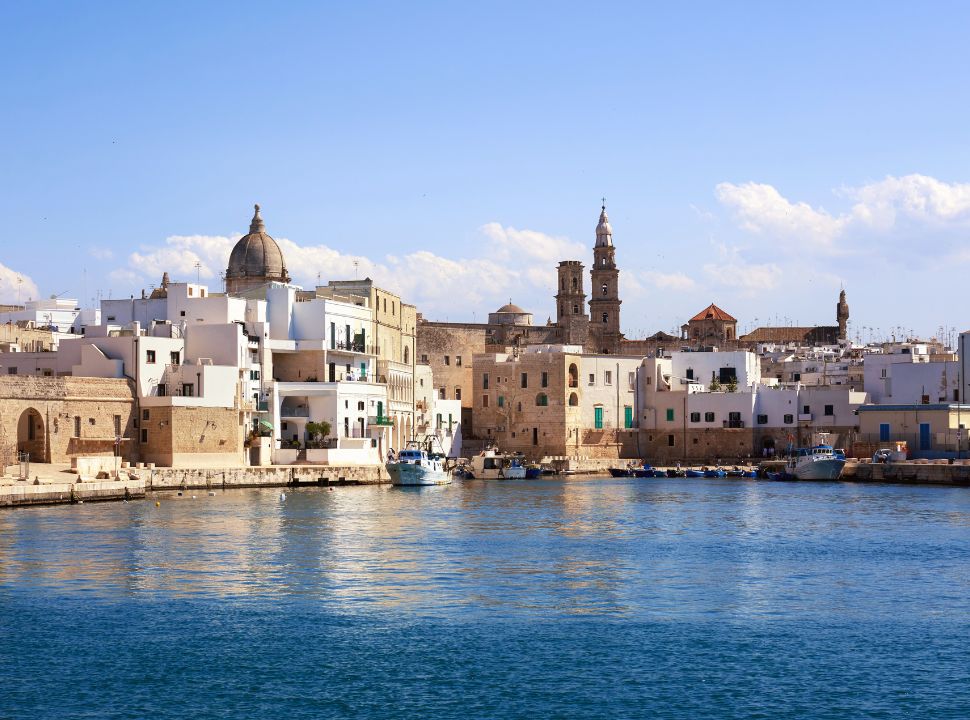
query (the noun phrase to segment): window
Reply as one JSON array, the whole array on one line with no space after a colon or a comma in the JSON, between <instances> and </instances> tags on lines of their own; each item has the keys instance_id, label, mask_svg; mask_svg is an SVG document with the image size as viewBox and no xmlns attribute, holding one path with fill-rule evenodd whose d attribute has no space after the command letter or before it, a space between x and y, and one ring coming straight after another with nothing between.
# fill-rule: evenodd
<instances>
[{"instance_id":1,"label":"window","mask_svg":"<svg viewBox=\"0 0 970 720\"><path fill-rule=\"evenodd\" d=\"M568 405L573 407L578 406L578 394L574 392L569 395Z\"/></svg>"},{"instance_id":2,"label":"window","mask_svg":"<svg viewBox=\"0 0 970 720\"><path fill-rule=\"evenodd\" d=\"M499 407L504 407L504 396L498 396L497 401L498 408ZM484 404L487 405L487 403Z\"/></svg>"},{"instance_id":3,"label":"window","mask_svg":"<svg viewBox=\"0 0 970 720\"><path fill-rule=\"evenodd\" d=\"M757 423L760 425L764 425L768 423L768 416L764 414L759 414L757 417Z\"/></svg>"},{"instance_id":4,"label":"window","mask_svg":"<svg viewBox=\"0 0 970 720\"><path fill-rule=\"evenodd\" d=\"M783 418L784 425L785 424L791 424L795 421L792 414L785 414Z\"/></svg>"},{"instance_id":5,"label":"window","mask_svg":"<svg viewBox=\"0 0 970 720\"><path fill-rule=\"evenodd\" d=\"M186 315L185 310L181 310L180 312L180 316L183 317ZM115 318L109 318L109 320L113 320Z\"/></svg>"},{"instance_id":6,"label":"window","mask_svg":"<svg viewBox=\"0 0 970 720\"><path fill-rule=\"evenodd\" d=\"M604 381L605 385L609 386L612 385L612 371L605 371L604 374Z\"/></svg>"},{"instance_id":7,"label":"window","mask_svg":"<svg viewBox=\"0 0 970 720\"><path fill-rule=\"evenodd\" d=\"M330 322L330 349L336 349L336 335L335 322Z\"/></svg>"},{"instance_id":8,"label":"window","mask_svg":"<svg viewBox=\"0 0 970 720\"><path fill-rule=\"evenodd\" d=\"M365 403L362 401L358 401L357 407L359 412L360 411L364 411L365 409Z\"/></svg>"},{"instance_id":9,"label":"window","mask_svg":"<svg viewBox=\"0 0 970 720\"><path fill-rule=\"evenodd\" d=\"M685 375L688 380L693 380L694 378L694 372L693 368L687 368L686 373Z\"/></svg>"},{"instance_id":10,"label":"window","mask_svg":"<svg viewBox=\"0 0 970 720\"><path fill-rule=\"evenodd\" d=\"M483 373L482 380L482 388L486 390L489 389L489 374L487 373Z\"/></svg>"},{"instance_id":11,"label":"window","mask_svg":"<svg viewBox=\"0 0 970 720\"><path fill-rule=\"evenodd\" d=\"M523 388L527 388L528 386L528 374L524 372L522 373L521 374L521 387Z\"/></svg>"},{"instance_id":12,"label":"window","mask_svg":"<svg viewBox=\"0 0 970 720\"><path fill-rule=\"evenodd\" d=\"M671 434L667 436L668 444L669 447L673 447L675 443L674 439L674 435Z\"/></svg>"},{"instance_id":13,"label":"window","mask_svg":"<svg viewBox=\"0 0 970 720\"><path fill-rule=\"evenodd\" d=\"M259 370L255 369L250 371L250 380L258 380L260 379Z\"/></svg>"},{"instance_id":14,"label":"window","mask_svg":"<svg viewBox=\"0 0 970 720\"><path fill-rule=\"evenodd\" d=\"M608 285L604 283L603 285L602 283L601 289L602 293L604 296L608 294Z\"/></svg>"},{"instance_id":15,"label":"window","mask_svg":"<svg viewBox=\"0 0 970 720\"><path fill-rule=\"evenodd\" d=\"M595 375L594 373L590 373L588 379L588 385L592 386L595 385Z\"/></svg>"},{"instance_id":16,"label":"window","mask_svg":"<svg viewBox=\"0 0 970 720\"><path fill-rule=\"evenodd\" d=\"M143 443L147 443L148 441L148 430L144 428L142 428L140 432L140 442Z\"/></svg>"},{"instance_id":17,"label":"window","mask_svg":"<svg viewBox=\"0 0 970 720\"><path fill-rule=\"evenodd\" d=\"M455 356L455 366L459 368L462 364L462 360L461 356Z\"/></svg>"},{"instance_id":18,"label":"window","mask_svg":"<svg viewBox=\"0 0 970 720\"><path fill-rule=\"evenodd\" d=\"M675 417L675 412L673 408L667 408L666 411L666 420L669 422L674 421Z\"/></svg>"},{"instance_id":19,"label":"window","mask_svg":"<svg viewBox=\"0 0 970 720\"><path fill-rule=\"evenodd\" d=\"M545 388L548 387L548 372L542 372L541 375L541 387Z\"/></svg>"},{"instance_id":20,"label":"window","mask_svg":"<svg viewBox=\"0 0 970 720\"><path fill-rule=\"evenodd\" d=\"M180 365L180 353L177 351L171 351L170 354L170 364L175 365Z\"/></svg>"},{"instance_id":21,"label":"window","mask_svg":"<svg viewBox=\"0 0 970 720\"><path fill-rule=\"evenodd\" d=\"M154 364L156 361L156 354L155 350L146 350L146 364Z\"/></svg>"},{"instance_id":22,"label":"window","mask_svg":"<svg viewBox=\"0 0 970 720\"><path fill-rule=\"evenodd\" d=\"M705 412L705 422L715 422L715 413L713 412L707 411L709 412Z\"/></svg>"},{"instance_id":23,"label":"window","mask_svg":"<svg viewBox=\"0 0 970 720\"><path fill-rule=\"evenodd\" d=\"M439 399L444 400L446 399L446 389L445 387L441 387L440 389L439 387Z\"/></svg>"},{"instance_id":24,"label":"window","mask_svg":"<svg viewBox=\"0 0 970 720\"><path fill-rule=\"evenodd\" d=\"M719 369L719 381L723 386L732 382L737 382L737 373L735 367L724 367Z\"/></svg>"},{"instance_id":25,"label":"window","mask_svg":"<svg viewBox=\"0 0 970 720\"><path fill-rule=\"evenodd\" d=\"M455 400L461 400L461 388L456 386L455 391Z\"/></svg>"},{"instance_id":26,"label":"window","mask_svg":"<svg viewBox=\"0 0 970 720\"><path fill-rule=\"evenodd\" d=\"M489 395L486 394L482 396L482 407L485 408L489 407ZM503 399L500 395L499 402L499 406L501 407L503 403Z\"/></svg>"},{"instance_id":27,"label":"window","mask_svg":"<svg viewBox=\"0 0 970 720\"><path fill-rule=\"evenodd\" d=\"M608 323L608 313L603 313L602 316L602 322L604 323Z\"/></svg>"},{"instance_id":28,"label":"window","mask_svg":"<svg viewBox=\"0 0 970 720\"><path fill-rule=\"evenodd\" d=\"M167 385L164 383L158 383L157 396L162 397L167 396Z\"/></svg>"},{"instance_id":29,"label":"window","mask_svg":"<svg viewBox=\"0 0 970 720\"><path fill-rule=\"evenodd\" d=\"M142 412L142 420L147 422L150 418L150 411L147 409L143 409Z\"/></svg>"},{"instance_id":30,"label":"window","mask_svg":"<svg viewBox=\"0 0 970 720\"><path fill-rule=\"evenodd\" d=\"M700 421L700 416L701 418L700 412L691 412L690 415L690 422L695 423L701 422Z\"/></svg>"},{"instance_id":31,"label":"window","mask_svg":"<svg viewBox=\"0 0 970 720\"><path fill-rule=\"evenodd\" d=\"M628 372L628 383L630 390L635 389L636 377L636 372Z\"/></svg>"},{"instance_id":32,"label":"window","mask_svg":"<svg viewBox=\"0 0 970 720\"><path fill-rule=\"evenodd\" d=\"M887 370L886 368L882 368L880 373L880 377L882 378L886 378L887 376Z\"/></svg>"},{"instance_id":33,"label":"window","mask_svg":"<svg viewBox=\"0 0 970 720\"><path fill-rule=\"evenodd\" d=\"M544 393L539 393L536 398L536 405L542 407L548 406L548 396Z\"/></svg>"},{"instance_id":34,"label":"window","mask_svg":"<svg viewBox=\"0 0 970 720\"><path fill-rule=\"evenodd\" d=\"M450 364L450 356L446 355L444 357L444 364L445 366L449 366Z\"/></svg>"},{"instance_id":35,"label":"window","mask_svg":"<svg viewBox=\"0 0 970 720\"><path fill-rule=\"evenodd\" d=\"M74 430L73 437L79 438L81 435L81 420L80 416L74 416ZM32 423L32 418L28 420Z\"/></svg>"},{"instance_id":36,"label":"window","mask_svg":"<svg viewBox=\"0 0 970 720\"><path fill-rule=\"evenodd\" d=\"M801 379L801 374L800 372L797 372L793 373L793 381L798 383Z\"/></svg>"},{"instance_id":37,"label":"window","mask_svg":"<svg viewBox=\"0 0 970 720\"><path fill-rule=\"evenodd\" d=\"M579 314L579 306L578 304L574 304L573 307L573 314Z\"/></svg>"},{"instance_id":38,"label":"window","mask_svg":"<svg viewBox=\"0 0 970 720\"><path fill-rule=\"evenodd\" d=\"M183 383L182 388L182 395L185 397L193 397L195 388L193 383Z\"/></svg>"},{"instance_id":39,"label":"window","mask_svg":"<svg viewBox=\"0 0 970 720\"><path fill-rule=\"evenodd\" d=\"M834 416L834 406L832 405L825 405L824 408L824 415L827 416Z\"/></svg>"},{"instance_id":40,"label":"window","mask_svg":"<svg viewBox=\"0 0 970 720\"><path fill-rule=\"evenodd\" d=\"M428 363L428 355L426 354L422 354L421 357L421 361L424 365Z\"/></svg>"},{"instance_id":41,"label":"window","mask_svg":"<svg viewBox=\"0 0 970 720\"><path fill-rule=\"evenodd\" d=\"M11 375L16 375L19 368L15 367L8 367L8 374Z\"/></svg>"},{"instance_id":42,"label":"window","mask_svg":"<svg viewBox=\"0 0 970 720\"><path fill-rule=\"evenodd\" d=\"M121 415L114 415L113 422L114 420L114 430L116 437L121 435L122 430L121 425Z\"/></svg>"},{"instance_id":43,"label":"window","mask_svg":"<svg viewBox=\"0 0 970 720\"><path fill-rule=\"evenodd\" d=\"M802 411L802 413L807 415L810 414L811 410L810 409L810 405L804 405Z\"/></svg>"}]
</instances>

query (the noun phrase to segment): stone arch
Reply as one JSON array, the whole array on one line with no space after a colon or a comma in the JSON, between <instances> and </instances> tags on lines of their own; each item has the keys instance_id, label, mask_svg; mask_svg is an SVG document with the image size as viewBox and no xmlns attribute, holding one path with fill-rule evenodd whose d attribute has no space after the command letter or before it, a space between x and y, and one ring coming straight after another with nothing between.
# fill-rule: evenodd
<instances>
[{"instance_id":1,"label":"stone arch","mask_svg":"<svg viewBox=\"0 0 970 720\"><path fill-rule=\"evenodd\" d=\"M573 388L578 387L578 369L576 363L570 363L568 370L568 387Z\"/></svg>"},{"instance_id":2,"label":"stone arch","mask_svg":"<svg viewBox=\"0 0 970 720\"><path fill-rule=\"evenodd\" d=\"M20 415L17 425L17 451L29 453L31 460L38 462L46 462L46 447L44 421L39 411L32 407L28 407Z\"/></svg>"}]
</instances>

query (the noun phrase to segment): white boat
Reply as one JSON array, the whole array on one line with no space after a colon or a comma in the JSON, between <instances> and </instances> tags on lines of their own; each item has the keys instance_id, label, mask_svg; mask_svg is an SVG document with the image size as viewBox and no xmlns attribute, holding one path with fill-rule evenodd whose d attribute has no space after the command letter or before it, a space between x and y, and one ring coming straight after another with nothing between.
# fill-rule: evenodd
<instances>
[{"instance_id":1,"label":"white boat","mask_svg":"<svg viewBox=\"0 0 970 720\"><path fill-rule=\"evenodd\" d=\"M477 479L524 479L526 475L525 465L521 457L516 455L507 455L491 448L471 458L469 469L472 476Z\"/></svg>"},{"instance_id":2,"label":"white boat","mask_svg":"<svg viewBox=\"0 0 970 720\"><path fill-rule=\"evenodd\" d=\"M837 480L841 476L842 470L846 462L844 455L837 453L831 446L819 444L812 447L794 450L788 459L786 470L788 474L799 480Z\"/></svg>"},{"instance_id":3,"label":"white boat","mask_svg":"<svg viewBox=\"0 0 970 720\"><path fill-rule=\"evenodd\" d=\"M429 455L427 451L416 447L410 447L399 452L396 460L387 462L386 467L391 478L392 484L396 486L423 486L448 484L452 482L451 474L445 470L443 458Z\"/></svg>"}]
</instances>

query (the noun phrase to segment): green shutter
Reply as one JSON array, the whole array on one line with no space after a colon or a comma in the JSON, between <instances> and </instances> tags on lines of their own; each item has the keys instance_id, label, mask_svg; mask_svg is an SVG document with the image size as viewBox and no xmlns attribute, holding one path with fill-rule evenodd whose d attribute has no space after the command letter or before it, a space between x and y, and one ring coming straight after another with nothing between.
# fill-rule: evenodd
<instances>
[{"instance_id":1,"label":"green shutter","mask_svg":"<svg viewBox=\"0 0 970 720\"><path fill-rule=\"evenodd\" d=\"M674 409L669 407L666 411L666 420L670 422L674 421Z\"/></svg>"},{"instance_id":2,"label":"green shutter","mask_svg":"<svg viewBox=\"0 0 970 720\"><path fill-rule=\"evenodd\" d=\"M625 406L624 411L624 427L628 429L633 428L633 408L630 406Z\"/></svg>"},{"instance_id":3,"label":"green shutter","mask_svg":"<svg viewBox=\"0 0 970 720\"><path fill-rule=\"evenodd\" d=\"M603 429L603 407L594 407L594 423L595 429Z\"/></svg>"}]
</instances>

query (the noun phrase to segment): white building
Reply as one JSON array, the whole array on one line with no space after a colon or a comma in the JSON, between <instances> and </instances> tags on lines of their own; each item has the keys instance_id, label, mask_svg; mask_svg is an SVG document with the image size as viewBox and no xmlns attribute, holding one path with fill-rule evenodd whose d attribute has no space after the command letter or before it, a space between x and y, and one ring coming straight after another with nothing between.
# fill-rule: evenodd
<instances>
[{"instance_id":1,"label":"white building","mask_svg":"<svg viewBox=\"0 0 970 720\"><path fill-rule=\"evenodd\" d=\"M52 297L48 299L27 301L22 310L10 310L0 313L0 323L31 322L35 328L50 328L59 333L82 335L86 326L100 324L100 311L96 309L81 309L77 299Z\"/></svg>"}]
</instances>

